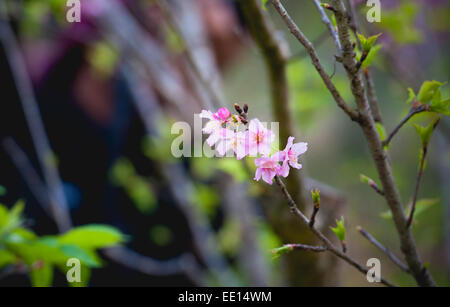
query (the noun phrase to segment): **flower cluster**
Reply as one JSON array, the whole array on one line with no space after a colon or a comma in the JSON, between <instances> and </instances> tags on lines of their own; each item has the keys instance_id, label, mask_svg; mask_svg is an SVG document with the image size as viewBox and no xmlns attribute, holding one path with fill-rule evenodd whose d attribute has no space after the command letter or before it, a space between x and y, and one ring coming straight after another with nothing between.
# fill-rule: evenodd
<instances>
[{"instance_id":1,"label":"flower cluster","mask_svg":"<svg viewBox=\"0 0 450 307\"><path fill-rule=\"evenodd\" d=\"M259 157L255 159L256 171L254 179L258 181L262 178L267 184L272 184L273 178L277 175L284 177L288 176L291 168L301 169L302 165L298 163L298 156L307 151L307 143L302 142L294 143L294 137L289 137L285 149L270 155L275 137L274 132L268 129L256 118L247 121L248 106L246 104L243 111L237 104L234 109L240 114L234 115L226 108L221 108L215 113L205 110L200 113L200 117L208 119L208 121L202 130L206 134L210 134L206 141L208 145L215 148L219 155L223 156L229 153L234 153L239 161L246 156ZM245 129L241 129L244 125Z\"/></svg>"}]
</instances>

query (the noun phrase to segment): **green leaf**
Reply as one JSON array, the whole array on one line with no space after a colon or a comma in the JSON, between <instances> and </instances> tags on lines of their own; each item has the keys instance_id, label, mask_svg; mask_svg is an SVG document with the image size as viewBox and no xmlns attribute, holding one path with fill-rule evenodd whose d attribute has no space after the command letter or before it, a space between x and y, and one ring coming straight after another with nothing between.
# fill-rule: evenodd
<instances>
[{"instance_id":1,"label":"green leaf","mask_svg":"<svg viewBox=\"0 0 450 307\"><path fill-rule=\"evenodd\" d=\"M273 259L277 259L278 258L282 255L290 252L293 250L293 246L289 244L287 244L277 248L271 250L271 251L273 254Z\"/></svg>"},{"instance_id":2,"label":"green leaf","mask_svg":"<svg viewBox=\"0 0 450 307\"><path fill-rule=\"evenodd\" d=\"M3 196L7 194L7 191L5 187L1 185L0 186L0 196Z\"/></svg>"},{"instance_id":3,"label":"green leaf","mask_svg":"<svg viewBox=\"0 0 450 307\"><path fill-rule=\"evenodd\" d=\"M94 268L103 266L102 265L102 263L100 259L94 251L90 251L83 249L80 247L76 245L72 244L65 244L60 247L62 252L66 254L68 258L76 258L80 260L80 262L90 267L94 267Z\"/></svg>"},{"instance_id":4,"label":"green leaf","mask_svg":"<svg viewBox=\"0 0 450 307\"><path fill-rule=\"evenodd\" d=\"M376 55L382 47L382 45L376 45L372 47L369 52L361 66L362 69L369 67L375 58Z\"/></svg>"},{"instance_id":5,"label":"green leaf","mask_svg":"<svg viewBox=\"0 0 450 307\"><path fill-rule=\"evenodd\" d=\"M45 261L39 260L32 265L30 273L30 277L33 287L48 287L52 285L53 279L53 265L50 263Z\"/></svg>"},{"instance_id":6,"label":"green leaf","mask_svg":"<svg viewBox=\"0 0 450 307\"><path fill-rule=\"evenodd\" d=\"M320 204L320 191L317 189L313 190L311 190L312 199L314 204L314 205L319 204Z\"/></svg>"},{"instance_id":7,"label":"green leaf","mask_svg":"<svg viewBox=\"0 0 450 307\"><path fill-rule=\"evenodd\" d=\"M163 225L156 225L151 228L149 233L150 235L151 240L156 244L160 246L167 246L172 240L172 231L167 226Z\"/></svg>"},{"instance_id":8,"label":"green leaf","mask_svg":"<svg viewBox=\"0 0 450 307\"><path fill-rule=\"evenodd\" d=\"M421 103L427 103L432 100L436 92L445 83L441 83L439 82L434 80L432 81L424 81L421 87L417 96L417 100Z\"/></svg>"},{"instance_id":9,"label":"green leaf","mask_svg":"<svg viewBox=\"0 0 450 307\"><path fill-rule=\"evenodd\" d=\"M357 33L357 35L361 43L362 49L362 50L366 52L370 52L371 49L375 43L377 39L382 33L376 34L378 35L371 36L367 38L362 35L363 34Z\"/></svg>"},{"instance_id":10,"label":"green leaf","mask_svg":"<svg viewBox=\"0 0 450 307\"><path fill-rule=\"evenodd\" d=\"M330 228L334 233L338 239L342 242L343 241L345 241L346 235L346 229L344 223L344 217L342 216L340 220L336 220L336 227L330 227Z\"/></svg>"},{"instance_id":11,"label":"green leaf","mask_svg":"<svg viewBox=\"0 0 450 307\"><path fill-rule=\"evenodd\" d=\"M408 88L408 92L409 96L407 101L405 102L408 104L412 102L416 99L416 96L412 88Z\"/></svg>"},{"instance_id":12,"label":"green leaf","mask_svg":"<svg viewBox=\"0 0 450 307\"><path fill-rule=\"evenodd\" d=\"M429 124L428 126L424 127L414 124L414 126L416 129L417 133L418 133L422 143L423 147L427 146L436 125L437 121L439 121L439 119L437 119Z\"/></svg>"},{"instance_id":13,"label":"green leaf","mask_svg":"<svg viewBox=\"0 0 450 307\"><path fill-rule=\"evenodd\" d=\"M403 0L397 8L392 10L384 10L383 15L381 19L381 23L378 24L378 26L387 31L394 39L398 44L403 44L420 43L422 39L422 34L415 25L416 23L416 16L420 9L419 4L407 0Z\"/></svg>"},{"instance_id":14,"label":"green leaf","mask_svg":"<svg viewBox=\"0 0 450 307\"><path fill-rule=\"evenodd\" d=\"M386 131L384 127L381 123L377 122L376 123L376 128L380 137L381 141L384 141L385 140L387 136Z\"/></svg>"},{"instance_id":15,"label":"green leaf","mask_svg":"<svg viewBox=\"0 0 450 307\"><path fill-rule=\"evenodd\" d=\"M430 111L437 113L442 114L446 116L450 116L450 99L446 99L448 100L443 100L432 102L430 106Z\"/></svg>"},{"instance_id":16,"label":"green leaf","mask_svg":"<svg viewBox=\"0 0 450 307\"><path fill-rule=\"evenodd\" d=\"M81 226L73 229L60 236L58 239L59 243L64 244L73 244L85 249L92 249L108 247L122 243L126 241L126 236L121 233L120 231L113 227L107 225L95 224L91 224L89 225Z\"/></svg>"},{"instance_id":17,"label":"green leaf","mask_svg":"<svg viewBox=\"0 0 450 307\"><path fill-rule=\"evenodd\" d=\"M9 251L2 249L0 249L0 269L4 267L5 266L15 263L16 259L15 255Z\"/></svg>"}]
</instances>

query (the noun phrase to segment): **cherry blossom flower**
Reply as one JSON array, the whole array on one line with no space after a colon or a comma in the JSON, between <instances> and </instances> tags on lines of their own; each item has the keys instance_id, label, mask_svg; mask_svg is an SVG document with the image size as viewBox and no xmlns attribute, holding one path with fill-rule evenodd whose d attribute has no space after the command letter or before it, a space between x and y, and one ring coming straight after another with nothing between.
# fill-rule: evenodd
<instances>
[{"instance_id":1,"label":"cherry blossom flower","mask_svg":"<svg viewBox=\"0 0 450 307\"><path fill-rule=\"evenodd\" d=\"M228 109L224 108L220 108L216 113L212 113L211 111L206 110L202 110L202 111L199 116L202 118L206 118L209 119L205 126L202 130L205 133L210 134L214 132L217 132L218 129L222 128L223 125L228 122L228 121L231 116L231 114Z\"/></svg>"},{"instance_id":2,"label":"cherry blossom flower","mask_svg":"<svg viewBox=\"0 0 450 307\"><path fill-rule=\"evenodd\" d=\"M255 175L254 180L258 181L262 178L266 182L271 185L275 176L278 175L281 170L281 168L280 164L279 164L276 156L272 155L271 157L263 157L256 159L255 160L255 164L257 167Z\"/></svg>"},{"instance_id":3,"label":"cherry blossom flower","mask_svg":"<svg viewBox=\"0 0 450 307\"><path fill-rule=\"evenodd\" d=\"M248 153L248 132L246 131L247 132L238 131L231 137L224 140L226 151L232 150L236 155L237 159L239 160L245 157Z\"/></svg>"},{"instance_id":4,"label":"cherry blossom flower","mask_svg":"<svg viewBox=\"0 0 450 307\"><path fill-rule=\"evenodd\" d=\"M291 135L288 140L285 150L275 153L273 156L275 160L283 162L279 175L286 177L289 175L290 167L298 169L302 169L302 165L298 163L298 156L303 153L307 151L307 143L301 142L293 144L294 139Z\"/></svg>"},{"instance_id":5,"label":"cherry blossom flower","mask_svg":"<svg viewBox=\"0 0 450 307\"><path fill-rule=\"evenodd\" d=\"M264 127L261 122L257 119L252 119L249 124L248 132L248 136L249 140L248 147L249 153L252 155L256 155L259 153L262 155L269 155L271 150L271 145L274 140L274 133L270 130Z\"/></svg>"}]
</instances>

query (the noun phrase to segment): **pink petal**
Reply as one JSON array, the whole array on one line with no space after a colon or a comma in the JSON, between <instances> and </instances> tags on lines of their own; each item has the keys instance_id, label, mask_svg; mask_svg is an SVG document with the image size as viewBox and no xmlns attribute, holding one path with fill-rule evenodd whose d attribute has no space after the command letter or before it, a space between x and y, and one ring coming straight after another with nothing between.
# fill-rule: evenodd
<instances>
[{"instance_id":1,"label":"pink petal","mask_svg":"<svg viewBox=\"0 0 450 307\"><path fill-rule=\"evenodd\" d=\"M276 174L276 172L269 169L264 169L262 176L262 179L266 182L271 185L273 183L273 179Z\"/></svg>"},{"instance_id":2,"label":"pink petal","mask_svg":"<svg viewBox=\"0 0 450 307\"><path fill-rule=\"evenodd\" d=\"M283 163L281 168L278 173L280 175L283 177L287 177L289 174L290 168L287 160L286 159Z\"/></svg>"},{"instance_id":3,"label":"pink petal","mask_svg":"<svg viewBox=\"0 0 450 307\"><path fill-rule=\"evenodd\" d=\"M206 110L202 110L200 114L199 115L200 118L206 118L212 120L214 119L213 113L210 111Z\"/></svg>"},{"instance_id":4,"label":"pink petal","mask_svg":"<svg viewBox=\"0 0 450 307\"><path fill-rule=\"evenodd\" d=\"M285 150L286 151L287 151L292 147L293 143L294 137L290 136L288 139L287 144Z\"/></svg>"},{"instance_id":5,"label":"pink petal","mask_svg":"<svg viewBox=\"0 0 450 307\"><path fill-rule=\"evenodd\" d=\"M289 165L294 168L299 169L303 168L302 167L302 165L298 163L291 161L289 161Z\"/></svg>"},{"instance_id":6,"label":"pink petal","mask_svg":"<svg viewBox=\"0 0 450 307\"><path fill-rule=\"evenodd\" d=\"M262 173L263 172L261 168L257 168L256 171L255 175L254 180L259 181L261 179Z\"/></svg>"},{"instance_id":7,"label":"pink petal","mask_svg":"<svg viewBox=\"0 0 450 307\"><path fill-rule=\"evenodd\" d=\"M306 152L308 148L307 143L303 142L299 142L292 145L292 149L291 149L297 156Z\"/></svg>"}]
</instances>

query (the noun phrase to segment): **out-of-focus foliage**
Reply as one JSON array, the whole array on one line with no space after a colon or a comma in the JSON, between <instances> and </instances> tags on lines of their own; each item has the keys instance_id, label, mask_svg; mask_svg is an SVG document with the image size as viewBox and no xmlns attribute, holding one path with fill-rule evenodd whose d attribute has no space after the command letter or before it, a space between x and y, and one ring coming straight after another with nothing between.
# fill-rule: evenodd
<instances>
[{"instance_id":1,"label":"out-of-focus foliage","mask_svg":"<svg viewBox=\"0 0 450 307\"><path fill-rule=\"evenodd\" d=\"M72 286L83 286L88 284L91 268L97 268L102 266L102 261L97 253L98 249L113 246L125 242L126 238L121 232L111 226L98 224L86 225L74 228L65 233L58 235L39 236L23 226L24 222L22 215L25 203L23 200L19 200L9 211L4 205L0 205L0 270L9 267L24 267L28 272L33 286L52 286L54 269L55 267L65 274L71 268L66 265L69 258L77 258L81 264L81 282L67 282Z\"/></svg>"},{"instance_id":2,"label":"out-of-focus foliage","mask_svg":"<svg viewBox=\"0 0 450 307\"><path fill-rule=\"evenodd\" d=\"M419 217L426 211L433 206L438 204L439 203L439 199L431 199L425 198L427 199L421 199L417 200L416 204L416 208L414 212L414 223L417 223L417 217ZM386 211L380 214L380 216L384 219L392 219L392 215L391 211ZM409 216L410 211L410 207L404 215Z\"/></svg>"},{"instance_id":3,"label":"out-of-focus foliage","mask_svg":"<svg viewBox=\"0 0 450 307\"><path fill-rule=\"evenodd\" d=\"M171 243L173 239L173 235L171 230L167 226L158 224L151 227L149 231L149 235L152 242L159 246L166 246Z\"/></svg>"},{"instance_id":4,"label":"out-of-focus foliage","mask_svg":"<svg viewBox=\"0 0 450 307\"><path fill-rule=\"evenodd\" d=\"M392 10L388 11L383 11L381 22L379 26L390 34L398 44L408 44L419 43L423 40L422 34L415 26L416 17L419 11L419 7L417 3L411 1L407 1L403 0L398 7Z\"/></svg>"},{"instance_id":5,"label":"out-of-focus foliage","mask_svg":"<svg viewBox=\"0 0 450 307\"><path fill-rule=\"evenodd\" d=\"M138 210L145 214L150 214L157 208L157 200L152 188L148 180L137 174L131 162L124 158L120 158L114 165L111 170L111 178L113 183L117 186L124 188L128 195L132 200Z\"/></svg>"}]
</instances>

